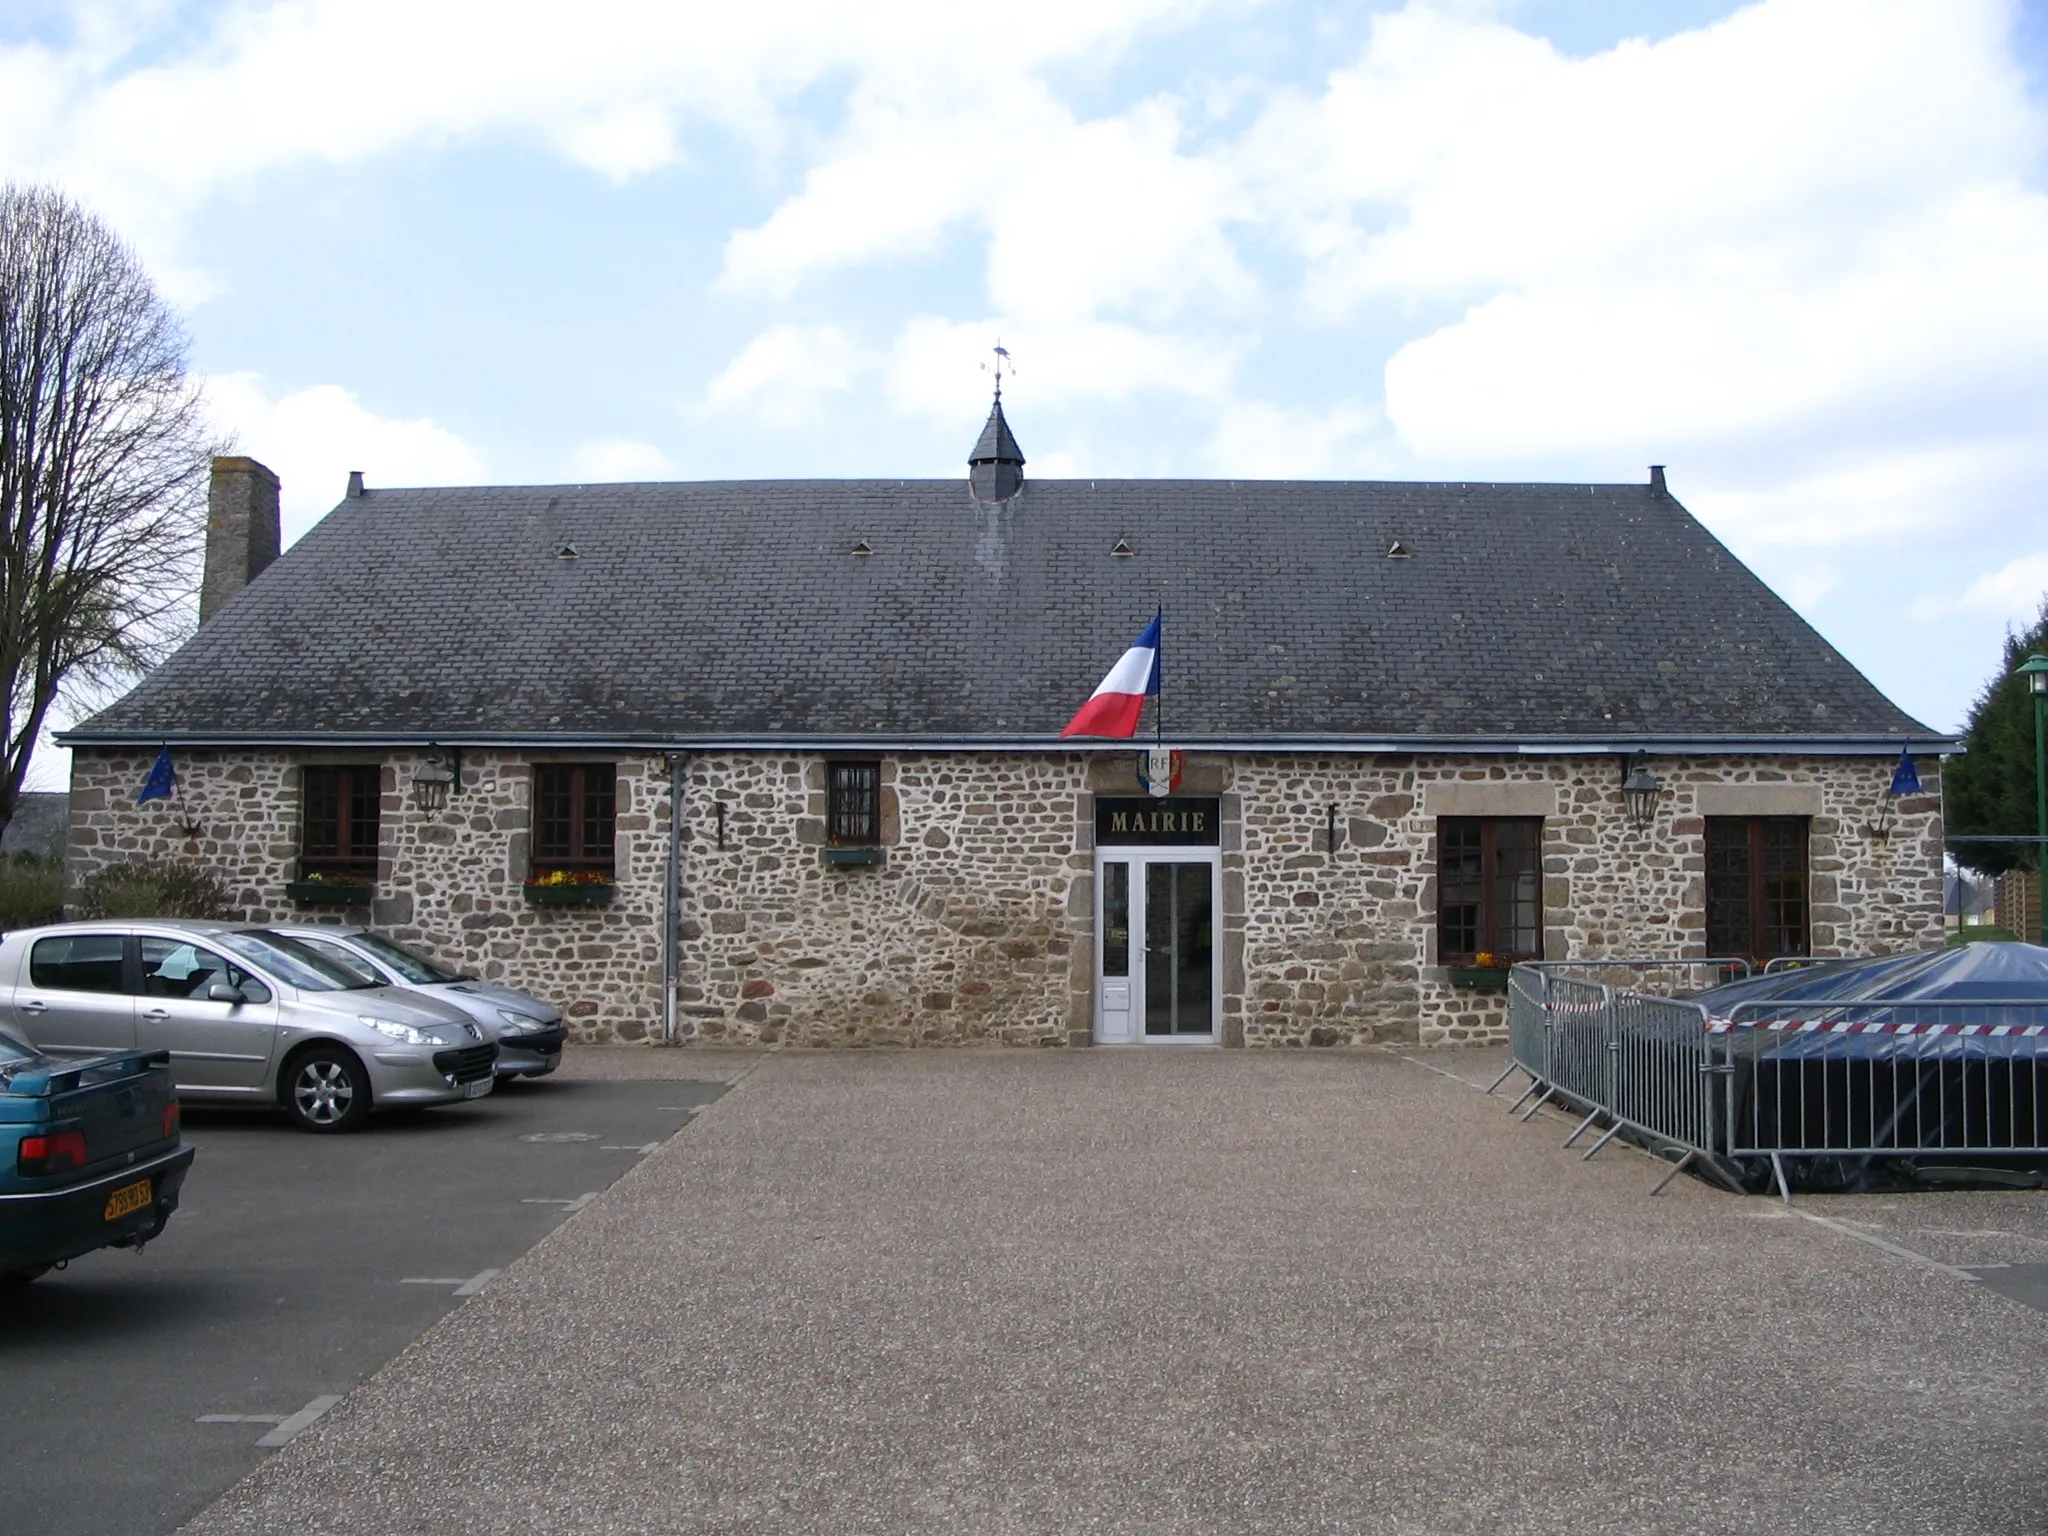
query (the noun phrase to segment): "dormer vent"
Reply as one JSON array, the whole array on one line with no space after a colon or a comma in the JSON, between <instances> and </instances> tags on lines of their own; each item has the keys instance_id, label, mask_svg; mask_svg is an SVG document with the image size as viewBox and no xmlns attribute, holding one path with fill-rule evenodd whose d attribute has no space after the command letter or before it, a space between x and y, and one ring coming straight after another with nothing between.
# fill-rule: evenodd
<instances>
[{"instance_id":1,"label":"dormer vent","mask_svg":"<svg viewBox=\"0 0 2048 1536\"><path fill-rule=\"evenodd\" d=\"M872 547L865 539L858 539L851 547L850 552L857 557L864 557L871 556L874 552Z\"/></svg>"},{"instance_id":2,"label":"dormer vent","mask_svg":"<svg viewBox=\"0 0 2048 1536\"><path fill-rule=\"evenodd\" d=\"M1127 540L1120 538L1113 545L1110 552L1113 556L1128 557L1135 555L1135 549Z\"/></svg>"},{"instance_id":3,"label":"dormer vent","mask_svg":"<svg viewBox=\"0 0 2048 1536\"><path fill-rule=\"evenodd\" d=\"M564 542L555 546L553 553L555 558L563 560L571 560L580 558L580 553L573 543Z\"/></svg>"},{"instance_id":4,"label":"dormer vent","mask_svg":"<svg viewBox=\"0 0 2048 1536\"><path fill-rule=\"evenodd\" d=\"M1412 557L1412 551L1401 541L1397 539L1391 542L1386 554L1387 559L1406 559Z\"/></svg>"}]
</instances>

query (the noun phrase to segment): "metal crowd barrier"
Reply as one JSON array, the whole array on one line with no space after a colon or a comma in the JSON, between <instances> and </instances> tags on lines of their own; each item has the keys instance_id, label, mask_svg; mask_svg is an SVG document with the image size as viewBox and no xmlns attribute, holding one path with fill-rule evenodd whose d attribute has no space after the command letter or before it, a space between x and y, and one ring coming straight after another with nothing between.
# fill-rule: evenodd
<instances>
[{"instance_id":1,"label":"metal crowd barrier","mask_svg":"<svg viewBox=\"0 0 2048 1536\"><path fill-rule=\"evenodd\" d=\"M1844 1158L1972 1152L2048 1155L2048 1004L2025 998L1905 1003L1876 1002L1795 1008L1742 1005L1708 1026L1727 1075L1727 1150L1731 1156L1811 1156Z\"/></svg>"},{"instance_id":2,"label":"metal crowd barrier","mask_svg":"<svg viewBox=\"0 0 2048 1536\"><path fill-rule=\"evenodd\" d=\"M1745 1003L1713 1019L1699 1003L1588 978L1586 972L1635 979L1688 971L1705 985L1750 972L1741 959L1647 959L1597 962L1530 962L1513 966L1509 987L1509 1033L1513 1065L1492 1085L1497 1089L1518 1066L1532 1082L1515 1107L1527 1121L1549 1101L1583 1114L1566 1147L1602 1121L1607 1122L1588 1159L1620 1134L1675 1157L1675 1165L1652 1194L1695 1163L1729 1188L1743 1190L1769 1177L1789 1200L1786 1159L1839 1160L1968 1153L2048 1156L2048 1004L2031 999L1811 1004Z\"/></svg>"}]
</instances>

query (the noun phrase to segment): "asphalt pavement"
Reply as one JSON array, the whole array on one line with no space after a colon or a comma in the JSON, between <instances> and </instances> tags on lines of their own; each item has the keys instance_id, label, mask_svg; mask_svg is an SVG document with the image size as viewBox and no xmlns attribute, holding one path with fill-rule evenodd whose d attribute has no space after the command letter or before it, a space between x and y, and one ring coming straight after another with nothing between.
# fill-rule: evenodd
<instances>
[{"instance_id":1,"label":"asphalt pavement","mask_svg":"<svg viewBox=\"0 0 2048 1536\"><path fill-rule=\"evenodd\" d=\"M314 1137L265 1112L188 1110L184 1126L199 1154L168 1232L141 1254L102 1251L8 1295L0 1327L0 1529L46 1536L136 1536L173 1530L472 1295L512 1281L501 1273L720 1095L723 1081L580 1081L562 1077L504 1088L477 1102L376 1119L361 1135ZM537 1315L522 1348L551 1348L552 1319Z\"/></svg>"},{"instance_id":2,"label":"asphalt pavement","mask_svg":"<svg viewBox=\"0 0 2048 1536\"><path fill-rule=\"evenodd\" d=\"M2048 1315L2024 1303L2028 1268L2048 1260L2048 1194L2017 1192L1781 1202L1732 1196L1684 1177L1652 1199L1657 1165L1616 1145L1585 1163L1548 1113L1524 1124L1481 1092L1497 1053L1098 1051L775 1053L737 1075L727 1093L194 1520L192 1536L269 1533L1112 1532L1912 1533L2011 1536L2048 1531ZM392 1260L407 1272L501 1262L466 1247ZM282 1409L341 1380L341 1372L243 1399ZM634 1070L687 1071L690 1052L647 1052Z\"/></svg>"}]
</instances>

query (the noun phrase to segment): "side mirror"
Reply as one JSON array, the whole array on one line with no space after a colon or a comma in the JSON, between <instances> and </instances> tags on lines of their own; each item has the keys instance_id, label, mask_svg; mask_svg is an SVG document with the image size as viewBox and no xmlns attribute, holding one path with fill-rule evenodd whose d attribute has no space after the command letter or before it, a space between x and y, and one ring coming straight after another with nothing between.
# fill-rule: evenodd
<instances>
[{"instance_id":1,"label":"side mirror","mask_svg":"<svg viewBox=\"0 0 2048 1536\"><path fill-rule=\"evenodd\" d=\"M208 1000L238 1004L247 1001L242 989L223 981L215 981L208 988L206 995Z\"/></svg>"}]
</instances>

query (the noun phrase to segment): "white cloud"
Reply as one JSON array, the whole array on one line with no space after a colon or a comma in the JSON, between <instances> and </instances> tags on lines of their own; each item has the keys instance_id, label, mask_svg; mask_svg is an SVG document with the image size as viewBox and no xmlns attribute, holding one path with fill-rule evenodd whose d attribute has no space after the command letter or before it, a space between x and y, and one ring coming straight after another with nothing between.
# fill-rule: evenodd
<instances>
[{"instance_id":1,"label":"white cloud","mask_svg":"<svg viewBox=\"0 0 2048 1536\"><path fill-rule=\"evenodd\" d=\"M1327 411L1289 410L1258 401L1229 406L1222 413L1205 457L1219 475L1252 478L1361 478L1384 472L1371 462L1373 449L1369 435L1378 423L1377 413L1356 402L1340 402Z\"/></svg>"},{"instance_id":2,"label":"white cloud","mask_svg":"<svg viewBox=\"0 0 2048 1536\"><path fill-rule=\"evenodd\" d=\"M130 8L125 29L81 24L70 48L0 47L0 160L13 174L58 179L136 237L162 268L174 267L180 229L212 193L277 168L309 163L350 164L410 147L510 139L544 144L616 181L672 162L676 119L716 125L771 149L783 141L782 104L817 83L850 76L881 98L917 94L926 82L961 76L963 61L1000 60L1005 91L1052 61L1114 57L1142 27L1198 12L1207 0L1040 0L1025 27L1007 12L937 0L760 0L738 7L713 0L586 0L570 10L551 0L247 0L199 17L183 7Z\"/></svg>"},{"instance_id":3,"label":"white cloud","mask_svg":"<svg viewBox=\"0 0 2048 1536\"><path fill-rule=\"evenodd\" d=\"M1099 321L1043 323L1011 317L959 322L926 315L908 322L895 338L886 367L886 387L897 406L934 420L958 421L962 397L961 381L988 360L999 336L1017 363L1019 384L1037 409L1051 411L1074 405L1120 401L1142 391L1156 390L1200 400L1225 399L1235 365L1235 347L1194 336L1152 333L1127 324Z\"/></svg>"},{"instance_id":4,"label":"white cloud","mask_svg":"<svg viewBox=\"0 0 2048 1536\"><path fill-rule=\"evenodd\" d=\"M992 94L950 76L912 91L868 85L855 93L847 127L810 172L803 187L760 225L730 237L723 282L735 292L781 296L810 276L856 263L924 254L955 224L969 224L986 235L989 296L1006 312L1049 322L1085 320L1118 308L1167 317L1198 303L1244 309L1258 292L1223 231L1234 194L1229 177L1215 161L1181 152L1181 106L1167 96L1140 101L1122 113L1082 123L1040 83L1019 78Z\"/></svg>"},{"instance_id":5,"label":"white cloud","mask_svg":"<svg viewBox=\"0 0 2048 1536\"><path fill-rule=\"evenodd\" d=\"M2048 549L2017 557L1973 580L1961 593L1952 596L1930 595L1915 601L1910 610L1913 617L1924 621L1952 614L1973 614L2010 622L2029 623L2040 613L2044 599L2048 599Z\"/></svg>"},{"instance_id":6,"label":"white cloud","mask_svg":"<svg viewBox=\"0 0 2048 1536\"><path fill-rule=\"evenodd\" d=\"M713 411L747 413L770 425L787 426L814 418L828 397L844 391L869 364L864 352L846 332L829 325L805 326L784 322L757 335L706 387L705 404Z\"/></svg>"},{"instance_id":7,"label":"white cloud","mask_svg":"<svg viewBox=\"0 0 2048 1536\"><path fill-rule=\"evenodd\" d=\"M341 385L317 385L272 399L256 374L215 375L206 381L206 400L213 419L236 438L236 450L262 461L280 477L284 543L288 545L343 498L349 471L360 469L371 486L418 486L481 483L486 477L481 455L462 438L428 418L398 419L377 416Z\"/></svg>"},{"instance_id":8,"label":"white cloud","mask_svg":"<svg viewBox=\"0 0 2048 1536\"><path fill-rule=\"evenodd\" d=\"M571 461L578 479L588 482L648 481L674 478L674 466L666 453L654 444L624 439L603 439L581 444L572 452Z\"/></svg>"},{"instance_id":9,"label":"white cloud","mask_svg":"<svg viewBox=\"0 0 2048 1536\"><path fill-rule=\"evenodd\" d=\"M668 112L658 104L645 102L604 110L565 126L560 132L560 141L569 158L621 183L674 162L677 153L672 122Z\"/></svg>"},{"instance_id":10,"label":"white cloud","mask_svg":"<svg viewBox=\"0 0 2048 1536\"><path fill-rule=\"evenodd\" d=\"M1732 456L1798 439L1822 460L1850 440L1919 437L1932 452L1997 440L2024 411L1995 409L1973 424L1927 411L1926 402L1968 391L2048 402L2035 361L2048 347L2048 199L2028 186L2045 134L2005 45L2009 11L1999 0L1765 0L1712 27L1573 60L1508 27L1419 3L1377 22L1365 58L1334 75L1325 95L1277 101L1240 151L1246 178L1306 264L1308 296L1334 322L1371 305L1462 302L1463 317L1405 343L1386 365L1386 415L1417 456L1461 463L1610 454Z\"/></svg>"}]
</instances>

